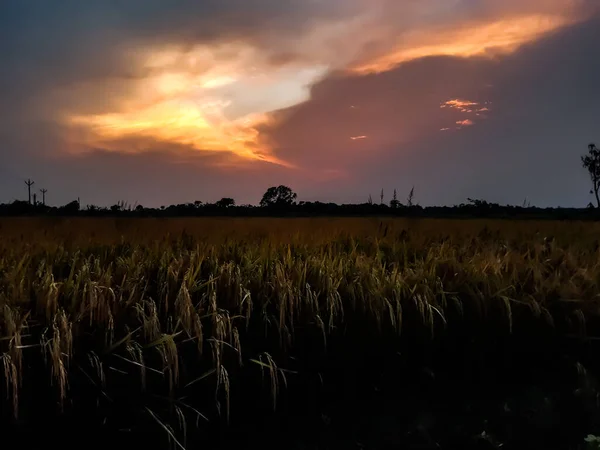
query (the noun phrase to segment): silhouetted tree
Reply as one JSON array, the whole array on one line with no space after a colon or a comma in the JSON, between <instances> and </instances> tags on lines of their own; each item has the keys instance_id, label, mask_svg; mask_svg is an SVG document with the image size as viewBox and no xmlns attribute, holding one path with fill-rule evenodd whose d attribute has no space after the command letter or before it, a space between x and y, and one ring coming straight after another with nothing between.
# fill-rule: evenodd
<instances>
[{"instance_id":1,"label":"silhouetted tree","mask_svg":"<svg viewBox=\"0 0 600 450\"><path fill-rule=\"evenodd\" d=\"M232 198L222 198L222 199L216 202L215 205L216 206L220 208L226 208L235 206L235 200Z\"/></svg>"},{"instance_id":2,"label":"silhouetted tree","mask_svg":"<svg viewBox=\"0 0 600 450\"><path fill-rule=\"evenodd\" d=\"M380 195L380 204L383 204L384 196L384 191L382 188Z\"/></svg>"},{"instance_id":3,"label":"silhouetted tree","mask_svg":"<svg viewBox=\"0 0 600 450\"><path fill-rule=\"evenodd\" d=\"M29 179L25 181L26 186L27 184L28 190L28 201L30 205L32 204L31 193L31 186L35 184L35 182L30 179Z\"/></svg>"},{"instance_id":4,"label":"silhouetted tree","mask_svg":"<svg viewBox=\"0 0 600 450\"><path fill-rule=\"evenodd\" d=\"M594 194L596 199L596 206L600 208L600 197L599 193L600 189L600 149L597 148L595 144L592 143L588 145L588 154L581 156L582 163L583 167L587 170L590 175L591 180L594 188L590 190L590 194Z\"/></svg>"},{"instance_id":5,"label":"silhouetted tree","mask_svg":"<svg viewBox=\"0 0 600 450\"><path fill-rule=\"evenodd\" d=\"M297 194L293 192L290 187L285 186L281 185L277 187L270 187L265 193L262 198L260 202L260 207L277 206L289 206L294 204L297 197Z\"/></svg>"},{"instance_id":6,"label":"silhouetted tree","mask_svg":"<svg viewBox=\"0 0 600 450\"><path fill-rule=\"evenodd\" d=\"M477 208L486 208L491 205L485 200L477 199L467 198L468 202L473 206Z\"/></svg>"},{"instance_id":7,"label":"silhouetted tree","mask_svg":"<svg viewBox=\"0 0 600 450\"><path fill-rule=\"evenodd\" d=\"M370 193L369 195L368 202L369 205L372 205L373 203L372 197Z\"/></svg>"}]
</instances>

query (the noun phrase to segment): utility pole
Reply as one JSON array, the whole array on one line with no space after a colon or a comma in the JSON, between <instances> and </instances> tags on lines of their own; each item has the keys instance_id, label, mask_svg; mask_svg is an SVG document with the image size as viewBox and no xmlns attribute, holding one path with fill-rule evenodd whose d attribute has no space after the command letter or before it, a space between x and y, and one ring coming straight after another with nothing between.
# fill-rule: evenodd
<instances>
[{"instance_id":1,"label":"utility pole","mask_svg":"<svg viewBox=\"0 0 600 450\"><path fill-rule=\"evenodd\" d=\"M40 193L41 192L43 197L42 198L42 203L44 207L46 205L45 200L45 195L47 191L47 189L40 189Z\"/></svg>"},{"instance_id":2,"label":"utility pole","mask_svg":"<svg viewBox=\"0 0 600 450\"><path fill-rule=\"evenodd\" d=\"M33 205L36 206L37 206L37 195L35 192L33 195Z\"/></svg>"},{"instance_id":3,"label":"utility pole","mask_svg":"<svg viewBox=\"0 0 600 450\"><path fill-rule=\"evenodd\" d=\"M28 187L28 201L31 206L31 186L35 184L35 182L30 179L29 179L25 181L25 183Z\"/></svg>"}]
</instances>

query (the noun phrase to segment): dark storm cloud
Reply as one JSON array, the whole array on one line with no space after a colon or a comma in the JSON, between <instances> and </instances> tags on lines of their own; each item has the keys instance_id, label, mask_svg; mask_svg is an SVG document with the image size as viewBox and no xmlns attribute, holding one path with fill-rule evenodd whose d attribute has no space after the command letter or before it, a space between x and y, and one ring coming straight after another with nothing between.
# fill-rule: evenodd
<instances>
[{"instance_id":1,"label":"dark storm cloud","mask_svg":"<svg viewBox=\"0 0 600 450\"><path fill-rule=\"evenodd\" d=\"M278 153L284 158L300 165L335 167L347 167L351 161L378 158L378 151L398 144L412 142L426 134L438 130L452 118L440 110L441 102L469 94L469 98L486 96L487 92L486 81L489 74L489 63L484 61L443 57L439 58L427 58L410 62L393 71L380 74L356 77L339 74L313 87L310 101L277 113L281 120L273 128L263 130L276 144ZM367 136L363 140L351 142L353 136Z\"/></svg>"},{"instance_id":2,"label":"dark storm cloud","mask_svg":"<svg viewBox=\"0 0 600 450\"><path fill-rule=\"evenodd\" d=\"M183 45L239 39L261 40L278 35L282 37L299 33L313 24L315 20L348 15L352 10L339 1L321 2L309 1L247 0L124 0L90 1L68 0L7 0L0 3L0 48L3 60L2 77L20 76L10 80L13 88L18 81L20 85L27 85L35 78L36 83L70 82L89 78L132 77L143 74L127 73L127 60L122 60L120 51L127 47L154 42L162 44L171 43ZM33 69L44 69L40 73Z\"/></svg>"},{"instance_id":3,"label":"dark storm cloud","mask_svg":"<svg viewBox=\"0 0 600 450\"><path fill-rule=\"evenodd\" d=\"M388 193L395 187L407 191L416 184L422 203L460 203L468 197L482 197L492 201L519 203L527 196L534 203L548 205L585 205L588 201L587 175L580 166L579 155L586 151L587 142L600 139L600 60L594 56L600 54L600 21L594 19L556 33L546 39L526 46L516 53L498 60L446 58L433 57L404 64L393 71L364 77L344 77L332 78L313 88L311 101L285 111L279 128L266 131L274 141L281 157L316 167L336 167L348 173L345 195L355 201L360 201L384 187ZM439 108L440 103L452 98L461 98L478 102L491 101L489 117L485 119ZM440 129L468 117L474 120L475 126L441 133ZM351 142L349 136L366 135L366 139ZM319 197L319 192L306 193L312 197Z\"/></svg>"}]
</instances>

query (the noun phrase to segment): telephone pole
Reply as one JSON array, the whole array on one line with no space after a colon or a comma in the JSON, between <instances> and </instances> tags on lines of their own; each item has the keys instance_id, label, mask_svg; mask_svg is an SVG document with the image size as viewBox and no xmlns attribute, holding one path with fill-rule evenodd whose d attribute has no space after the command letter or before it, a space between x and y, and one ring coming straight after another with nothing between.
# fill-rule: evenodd
<instances>
[{"instance_id":1,"label":"telephone pole","mask_svg":"<svg viewBox=\"0 0 600 450\"><path fill-rule=\"evenodd\" d=\"M45 200L45 195L47 191L47 189L40 189L40 193L41 192L43 197L42 198L42 203L44 207L46 205Z\"/></svg>"},{"instance_id":2,"label":"telephone pole","mask_svg":"<svg viewBox=\"0 0 600 450\"><path fill-rule=\"evenodd\" d=\"M35 182L30 179L29 179L25 181L26 186L27 184L28 190L28 201L31 206L31 186L35 184Z\"/></svg>"}]
</instances>

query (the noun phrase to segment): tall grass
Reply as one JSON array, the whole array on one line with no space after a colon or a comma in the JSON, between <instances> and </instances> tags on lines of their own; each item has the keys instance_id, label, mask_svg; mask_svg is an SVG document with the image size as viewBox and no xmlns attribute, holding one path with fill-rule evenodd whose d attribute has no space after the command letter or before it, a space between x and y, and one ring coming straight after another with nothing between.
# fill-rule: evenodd
<instances>
[{"instance_id":1,"label":"tall grass","mask_svg":"<svg viewBox=\"0 0 600 450\"><path fill-rule=\"evenodd\" d=\"M141 420L154 425L176 448L185 448L191 432L216 421L224 424L238 420L235 407L258 394L275 410L290 402L290 383L318 379L317 386L340 382L341 373L358 384L383 378L395 353L423 365L442 367L438 361L466 365L508 356L504 348L511 342L528 354L571 355L573 370L588 371L585 357L599 334L600 226L589 223L339 219L8 219L0 221L0 346L5 420L36 421L37 409L65 414L97 408L99 423L115 422L117 428ZM135 416L117 417L122 407Z\"/></svg>"}]
</instances>

